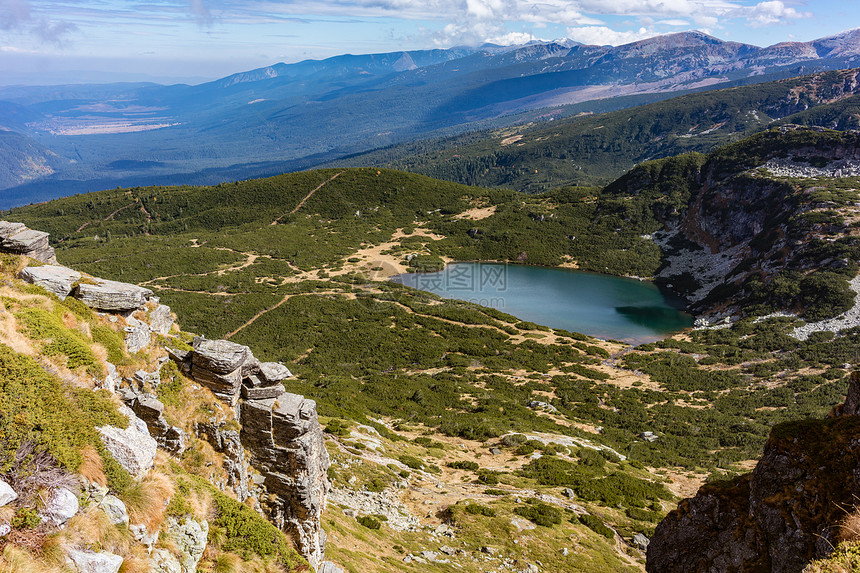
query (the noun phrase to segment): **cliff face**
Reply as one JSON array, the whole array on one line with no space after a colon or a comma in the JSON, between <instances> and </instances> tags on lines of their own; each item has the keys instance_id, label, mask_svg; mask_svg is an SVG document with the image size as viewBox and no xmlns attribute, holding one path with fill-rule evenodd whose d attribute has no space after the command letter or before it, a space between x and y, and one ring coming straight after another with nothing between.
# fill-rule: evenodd
<instances>
[{"instance_id":1,"label":"cliff face","mask_svg":"<svg viewBox=\"0 0 860 573\"><path fill-rule=\"evenodd\" d=\"M809 561L828 555L836 544L837 525L857 504L857 493L860 489L860 419L853 404L860 389L860 373L854 372L844 415L824 420L807 420L775 426L761 458L752 473L728 482L720 482L703 486L694 498L684 500L658 526L648 547L646 571L651 572L711 572L769 571L783 573L800 572Z\"/></svg>"},{"instance_id":2,"label":"cliff face","mask_svg":"<svg viewBox=\"0 0 860 573\"><path fill-rule=\"evenodd\" d=\"M76 386L88 386L120 405L118 412L129 420L128 427L109 425L97 428L103 448L135 481L158 480L157 448L180 458L187 452L208 442L223 461L224 480L212 484L223 493L231 490L240 503L247 501L294 542L299 552L315 569L324 566L325 534L319 522L327 500L329 460L314 401L285 392L282 381L293 376L284 364L259 362L248 347L225 341L196 337L189 349L185 335L174 328L171 309L160 303L150 290L130 284L90 277L56 264L46 233L0 221L0 253L24 255L48 264L24 266L32 261L21 257L17 277L42 288L31 291L28 297L43 296L43 306L63 317L63 328L57 324L51 336L60 341L65 325L78 325L70 337L87 345L95 329L115 363L101 362L78 342L77 355L92 356L87 373L96 379L84 381L70 360L53 363L41 356L39 366L49 376L65 379ZM140 531L138 542L146 546L153 570L178 571L180 559L183 571L193 571L207 545L209 523L192 519L179 510L168 518L167 531L151 530L146 524L131 523L121 500L117 499L130 530ZM96 504L106 496L105 478L83 477L84 491L77 495L71 478L68 499L88 499L90 489L97 494ZM152 548L161 533L195 541L193 551L183 549L178 557L165 548ZM185 409L190 417L179 417L183 405L176 395L187 385L186 399L203 400L202 407ZM0 305L0 311L12 325L19 311L13 296ZM233 500L234 506L221 510L233 516L252 511ZM58 526L80 512L77 502L66 513ZM139 369L129 376L130 365L142 362L156 365ZM37 356L30 343L19 341L18 347ZM125 561L121 555L106 554L118 567ZM254 517L241 517L252 536ZM284 567L288 564L287 549L278 547ZM93 557L88 544L76 544L85 548L83 560ZM0 517L0 537L11 531ZM180 371L205 390L178 376ZM77 549L69 548L69 556L74 561ZM9 340L3 339L0 350L7 349ZM0 508L10 502L0 495ZM0 479L0 492L9 486ZM0 458L0 466L6 467L8 460ZM219 506L230 503L220 497ZM165 512L166 502L158 509Z\"/></svg>"},{"instance_id":3,"label":"cliff face","mask_svg":"<svg viewBox=\"0 0 860 573\"><path fill-rule=\"evenodd\" d=\"M856 275L853 253L855 243L849 222L853 219L854 197L845 188L844 178L860 176L860 137L855 133L840 133L794 126L771 131L722 149L699 164L698 171L684 174L690 187L680 195L681 207L661 213L667 229L653 235L664 251L664 264L656 276L688 298L694 314L707 315L738 314L751 305L761 304L802 313L811 305L814 293L789 293L767 286L777 277L796 283L813 272L825 271L845 275L842 290L847 291L847 281ZM666 181L636 175L635 169L625 181L628 188L645 185L660 189ZM827 308L809 315L824 319Z\"/></svg>"}]
</instances>

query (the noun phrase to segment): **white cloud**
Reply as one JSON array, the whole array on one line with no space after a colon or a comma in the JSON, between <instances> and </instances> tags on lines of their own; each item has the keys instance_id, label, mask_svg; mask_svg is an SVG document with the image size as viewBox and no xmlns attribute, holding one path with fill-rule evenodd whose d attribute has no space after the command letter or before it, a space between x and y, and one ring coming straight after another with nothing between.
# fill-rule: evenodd
<instances>
[{"instance_id":1,"label":"white cloud","mask_svg":"<svg viewBox=\"0 0 860 573\"><path fill-rule=\"evenodd\" d=\"M783 23L788 20L813 17L810 12L799 12L794 8L785 6L784 2L780 0L767 0L756 5L748 9L744 10L751 25L756 27Z\"/></svg>"},{"instance_id":2,"label":"white cloud","mask_svg":"<svg viewBox=\"0 0 860 573\"><path fill-rule=\"evenodd\" d=\"M661 20L655 23L668 26L690 26L690 22L686 20L678 19L667 19L665 20Z\"/></svg>"},{"instance_id":3,"label":"white cloud","mask_svg":"<svg viewBox=\"0 0 860 573\"><path fill-rule=\"evenodd\" d=\"M567 30L568 37L584 44L595 45L610 45L617 46L660 35L657 31L643 27L635 31L617 31L605 26L582 26L578 27L569 27Z\"/></svg>"}]
</instances>

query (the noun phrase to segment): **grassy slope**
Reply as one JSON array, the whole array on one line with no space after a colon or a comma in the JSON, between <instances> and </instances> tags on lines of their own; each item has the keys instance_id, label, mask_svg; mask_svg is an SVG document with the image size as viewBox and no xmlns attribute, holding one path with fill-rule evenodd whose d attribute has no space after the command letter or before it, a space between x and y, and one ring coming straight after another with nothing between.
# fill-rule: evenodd
<instances>
[{"instance_id":1,"label":"grassy slope","mask_svg":"<svg viewBox=\"0 0 860 573\"><path fill-rule=\"evenodd\" d=\"M568 264L620 273L651 275L659 264L659 251L641 235L660 229L659 214L683 207L691 195L690 176L699 172L706 158L694 155L664 163L665 183L629 192L574 188L536 196L462 186L384 170L326 170L205 188L154 188L107 191L20 209L4 215L59 237L59 259L75 268L151 286L179 313L186 328L212 337L226 336L251 346L260 358L285 361L300 376L287 389L316 398L322 415L362 421L382 418L394 424L412 424L434 434L495 444L505 432L527 430L607 444L631 459L627 467L611 462L596 475L572 474L565 466L540 468L529 479L501 466L501 482L560 493L562 487L580 488L583 479L608 478L612 473L679 484L711 472L737 471L758 454L772 424L808 415L819 416L843 398L847 383L842 364L859 360L857 332L833 341L822 335L801 344L785 336L791 320L745 321L727 330L698 332L635 350L521 322L513 317L464 303L447 302L378 279L404 269L407 253L436 258L515 259L525 250L529 262ZM649 526L628 521L647 496L641 492L626 500L609 499L599 491L579 490L578 496L628 537ZM334 513L330 518L346 538L362 537L371 545L375 536ZM524 407L532 400L550 401L559 411L551 416ZM587 555L617 555L606 545L593 545ZM642 431L655 431L661 438L653 444L637 437ZM494 503L508 516L516 504ZM834 182L814 181L822 193ZM857 192L833 188L834 197ZM480 474L463 477L481 484ZM379 469L391 480L392 470Z\"/></svg>"}]
</instances>

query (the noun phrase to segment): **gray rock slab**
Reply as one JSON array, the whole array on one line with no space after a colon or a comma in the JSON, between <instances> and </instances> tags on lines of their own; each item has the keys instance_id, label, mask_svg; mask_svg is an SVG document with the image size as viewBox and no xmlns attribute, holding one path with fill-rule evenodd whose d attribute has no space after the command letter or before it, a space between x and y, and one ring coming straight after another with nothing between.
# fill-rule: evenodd
<instances>
[{"instance_id":1,"label":"gray rock slab","mask_svg":"<svg viewBox=\"0 0 860 573\"><path fill-rule=\"evenodd\" d=\"M68 296L72 289L73 284L81 279L81 274L74 270L63 266L46 265L42 266L33 266L23 269L19 275L21 279L27 282L41 287L55 294L62 300Z\"/></svg>"},{"instance_id":2,"label":"gray rock slab","mask_svg":"<svg viewBox=\"0 0 860 573\"><path fill-rule=\"evenodd\" d=\"M207 545L209 527L207 521L198 522L189 518L180 523L175 517L168 518L167 537L173 541L180 553L181 573L194 573Z\"/></svg>"},{"instance_id":3,"label":"gray rock slab","mask_svg":"<svg viewBox=\"0 0 860 573\"><path fill-rule=\"evenodd\" d=\"M191 360L195 366L207 369L214 373L223 375L231 373L239 369L252 355L248 347L224 340L210 340L196 336L193 342L194 353Z\"/></svg>"},{"instance_id":4,"label":"gray rock slab","mask_svg":"<svg viewBox=\"0 0 860 573\"><path fill-rule=\"evenodd\" d=\"M136 416L132 410L126 406L119 407L121 413L129 418L129 427L122 429L112 426L103 426L98 428L102 441L106 448L121 466L137 478L141 477L152 467L157 448L157 442L150 435L145 422Z\"/></svg>"},{"instance_id":5,"label":"gray rock slab","mask_svg":"<svg viewBox=\"0 0 860 573\"><path fill-rule=\"evenodd\" d=\"M95 284L80 283L73 296L92 308L109 311L132 311L144 305L153 293L151 290L132 284L102 279L94 279Z\"/></svg>"},{"instance_id":6,"label":"gray rock slab","mask_svg":"<svg viewBox=\"0 0 860 573\"><path fill-rule=\"evenodd\" d=\"M121 556L106 552L101 552L83 551L75 549L69 549L68 554L70 559L79 573L117 573L122 565L124 560Z\"/></svg>"},{"instance_id":7,"label":"gray rock slab","mask_svg":"<svg viewBox=\"0 0 860 573\"><path fill-rule=\"evenodd\" d=\"M260 377L264 385L277 383L293 376L289 369L283 364L275 362L265 362L260 364Z\"/></svg>"},{"instance_id":8,"label":"gray rock slab","mask_svg":"<svg viewBox=\"0 0 860 573\"><path fill-rule=\"evenodd\" d=\"M279 383L273 386L257 387L242 386L242 397L248 400L257 400L275 398L286 392L283 384Z\"/></svg>"},{"instance_id":9,"label":"gray rock slab","mask_svg":"<svg viewBox=\"0 0 860 573\"><path fill-rule=\"evenodd\" d=\"M170 331L174 323L172 316L170 307L166 305L158 305L153 311L149 313L149 324L152 331L162 335L167 335Z\"/></svg>"}]
</instances>

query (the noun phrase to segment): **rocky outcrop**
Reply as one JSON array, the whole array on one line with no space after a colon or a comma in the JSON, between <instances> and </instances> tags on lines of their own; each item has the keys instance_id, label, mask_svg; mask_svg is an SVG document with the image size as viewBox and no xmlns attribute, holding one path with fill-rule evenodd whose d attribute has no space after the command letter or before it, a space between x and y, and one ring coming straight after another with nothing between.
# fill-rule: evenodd
<instances>
[{"instance_id":1,"label":"rocky outcrop","mask_svg":"<svg viewBox=\"0 0 860 573\"><path fill-rule=\"evenodd\" d=\"M158 443L150 435L146 423L136 416L132 410L126 406L120 406L119 411L129 418L129 424L127 428L123 429L112 426L103 426L98 428L103 443L108 451L124 469L137 478L142 477L153 465Z\"/></svg>"},{"instance_id":2,"label":"rocky outcrop","mask_svg":"<svg viewBox=\"0 0 860 573\"><path fill-rule=\"evenodd\" d=\"M149 326L152 331L163 336L169 334L174 323L170 307L166 305L160 304L149 313L148 320Z\"/></svg>"},{"instance_id":3,"label":"rocky outcrop","mask_svg":"<svg viewBox=\"0 0 860 573\"><path fill-rule=\"evenodd\" d=\"M694 498L684 500L658 526L648 546L646 569L649 573L680 572L688 573L718 571L727 573L744 571L799 572L813 559L826 556L835 547L835 527L846 515L845 507L855 507L860 486L860 419L853 406L841 409L851 415L781 424L774 427L761 459L752 473L728 482L720 482L703 486ZM852 374L851 404L860 391L860 377Z\"/></svg>"},{"instance_id":4,"label":"rocky outcrop","mask_svg":"<svg viewBox=\"0 0 860 573\"><path fill-rule=\"evenodd\" d=\"M124 340L127 350L131 353L137 352L149 346L151 342L151 331L150 327L147 323L138 320L133 317L126 318L127 325L124 329L125 335Z\"/></svg>"},{"instance_id":5,"label":"rocky outcrop","mask_svg":"<svg viewBox=\"0 0 860 573\"><path fill-rule=\"evenodd\" d=\"M56 264L57 262L53 248L49 246L49 233L29 229L22 223L0 221L0 252L4 252L27 256L39 261L49 264Z\"/></svg>"},{"instance_id":6,"label":"rocky outcrop","mask_svg":"<svg viewBox=\"0 0 860 573\"><path fill-rule=\"evenodd\" d=\"M150 434L157 442L160 447L174 454L180 454L186 449L186 435L184 431L177 427L169 424L163 415L164 405L152 393L142 393L131 400L130 407L139 418L145 422Z\"/></svg>"},{"instance_id":7,"label":"rocky outcrop","mask_svg":"<svg viewBox=\"0 0 860 573\"><path fill-rule=\"evenodd\" d=\"M320 518L325 506L329 484L326 473L330 462L324 443L322 429L318 422L315 402L295 394L283 393L278 398L261 400L247 400L241 404L242 443L251 451L253 465L265 476L265 488L276 498L264 507L277 527L292 535L300 551L315 568L324 560L325 534L320 525Z\"/></svg>"},{"instance_id":8,"label":"rocky outcrop","mask_svg":"<svg viewBox=\"0 0 860 573\"><path fill-rule=\"evenodd\" d=\"M151 290L132 284L98 278L94 278L89 282L83 282L79 284L73 295L89 307L101 310L123 312L135 310L143 306L153 294Z\"/></svg>"},{"instance_id":9,"label":"rocky outcrop","mask_svg":"<svg viewBox=\"0 0 860 573\"><path fill-rule=\"evenodd\" d=\"M248 479L246 474L243 447L251 453L251 463L264 477L263 485L270 496L262 507L275 525L293 537L301 553L316 568L324 559L325 534L320 525L320 518L325 505L329 484L326 473L330 463L317 417L315 402L297 394L285 393L282 381L292 376L288 368L280 363L260 363L248 347L224 340L211 340L196 336L191 351L170 350L171 356L188 376L208 388L232 406L237 405L241 396L244 400L239 407L241 430L237 440L234 432L225 430L221 424L198 424L197 433L206 437L216 450L226 454L225 466L233 488L241 498L248 495Z\"/></svg>"},{"instance_id":10,"label":"rocky outcrop","mask_svg":"<svg viewBox=\"0 0 860 573\"><path fill-rule=\"evenodd\" d=\"M181 573L195 573L199 562L207 545L209 526L207 521L198 522L188 517L182 523L174 517L169 517L167 523L167 537L177 546L180 556Z\"/></svg>"},{"instance_id":11,"label":"rocky outcrop","mask_svg":"<svg viewBox=\"0 0 860 573\"><path fill-rule=\"evenodd\" d=\"M288 368L280 363L260 363L248 347L224 340L209 340L202 337L194 337L192 352L171 351L172 357L179 362L183 370L188 376L210 389L219 397L232 405L236 404L240 396L249 399L263 399L274 398L284 392L282 381L292 376Z\"/></svg>"},{"instance_id":12,"label":"rocky outcrop","mask_svg":"<svg viewBox=\"0 0 860 573\"><path fill-rule=\"evenodd\" d=\"M67 267L51 265L45 265L43 266L33 266L23 269L20 274L20 278L29 283L40 286L53 293L63 300L69 295L73 288L74 283L80 280L82 275L78 272Z\"/></svg>"},{"instance_id":13,"label":"rocky outcrop","mask_svg":"<svg viewBox=\"0 0 860 573\"><path fill-rule=\"evenodd\" d=\"M226 429L226 423L211 422L209 423L197 423L196 428L197 435L207 440L215 450L225 455L224 468L228 476L227 486L231 487L239 500L243 501L250 495L245 454L238 431Z\"/></svg>"}]
</instances>

